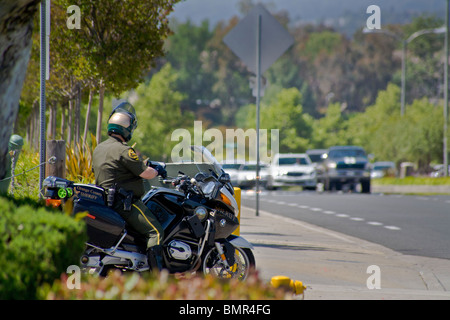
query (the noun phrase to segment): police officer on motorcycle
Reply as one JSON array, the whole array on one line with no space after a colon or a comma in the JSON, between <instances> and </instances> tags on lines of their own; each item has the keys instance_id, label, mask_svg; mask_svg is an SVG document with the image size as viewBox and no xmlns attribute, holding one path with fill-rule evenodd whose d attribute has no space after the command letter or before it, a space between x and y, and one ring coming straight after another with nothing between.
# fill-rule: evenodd
<instances>
[{"instance_id":1,"label":"police officer on motorcycle","mask_svg":"<svg viewBox=\"0 0 450 320\"><path fill-rule=\"evenodd\" d=\"M166 177L166 170L160 165L149 162L146 164L139 159L134 149L127 144L137 126L136 114L133 106L127 102L123 102L114 108L108 120L108 139L97 146L93 154L93 167L96 185L103 187L107 193L108 203L133 229L145 237L147 241L147 253L149 266L153 270L161 270L162 266L161 243L164 235L164 231L160 223L140 199L144 194L144 179L152 179L158 176Z\"/></svg>"}]
</instances>

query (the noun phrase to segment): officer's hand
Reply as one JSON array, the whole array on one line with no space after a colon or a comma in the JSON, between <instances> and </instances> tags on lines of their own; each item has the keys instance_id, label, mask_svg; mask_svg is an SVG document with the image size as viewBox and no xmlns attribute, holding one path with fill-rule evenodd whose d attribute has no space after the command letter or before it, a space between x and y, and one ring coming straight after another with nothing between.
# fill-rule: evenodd
<instances>
[{"instance_id":1,"label":"officer's hand","mask_svg":"<svg viewBox=\"0 0 450 320\"><path fill-rule=\"evenodd\" d=\"M154 165L156 166L152 166L158 173L158 175L162 177L164 180L167 176L167 172L164 168L163 166L159 165Z\"/></svg>"}]
</instances>

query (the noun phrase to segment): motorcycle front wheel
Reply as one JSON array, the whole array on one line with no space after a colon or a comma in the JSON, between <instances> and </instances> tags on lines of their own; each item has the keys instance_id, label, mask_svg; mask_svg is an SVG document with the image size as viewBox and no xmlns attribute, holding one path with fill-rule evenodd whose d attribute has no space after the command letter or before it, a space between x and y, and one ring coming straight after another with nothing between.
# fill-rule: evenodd
<instances>
[{"instance_id":1,"label":"motorcycle front wheel","mask_svg":"<svg viewBox=\"0 0 450 320\"><path fill-rule=\"evenodd\" d=\"M232 266L228 267L222 260L218 253L216 248L212 248L208 251L204 257L202 264L202 269L205 274L211 274L216 277L225 279L236 278L240 280L245 280L248 276L251 270L255 268L255 259L253 254L251 250L246 248L239 248L235 247L234 256L235 262Z\"/></svg>"}]
</instances>

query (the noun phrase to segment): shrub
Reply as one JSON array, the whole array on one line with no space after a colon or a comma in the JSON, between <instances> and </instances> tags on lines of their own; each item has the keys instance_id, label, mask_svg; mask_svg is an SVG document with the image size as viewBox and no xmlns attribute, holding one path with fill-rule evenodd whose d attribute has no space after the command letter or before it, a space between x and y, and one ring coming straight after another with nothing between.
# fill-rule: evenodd
<instances>
[{"instance_id":1,"label":"shrub","mask_svg":"<svg viewBox=\"0 0 450 320\"><path fill-rule=\"evenodd\" d=\"M11 180L10 190L9 190L12 195L17 198L21 198L26 197L34 199L34 201L37 201L39 196L39 153L32 151L30 147L26 145L20 154L17 162L14 174L16 175L15 179L14 188Z\"/></svg>"},{"instance_id":2,"label":"shrub","mask_svg":"<svg viewBox=\"0 0 450 320\"><path fill-rule=\"evenodd\" d=\"M40 290L40 299L59 300L78 300L82 299L95 300L245 300L292 299L293 295L291 289L281 288L275 288L261 280L256 272L252 274L243 282L236 279L222 280L209 275L190 275L180 279L163 271L159 274L143 273L121 274L118 270L111 273L105 278L84 274L80 289L69 289L67 285L67 275L62 275L60 280L55 281L52 286L47 285Z\"/></svg>"},{"instance_id":3,"label":"shrub","mask_svg":"<svg viewBox=\"0 0 450 320\"><path fill-rule=\"evenodd\" d=\"M93 152L97 145L95 136L91 134L91 145L84 141L80 143L70 145L66 147L66 167L67 179L74 181L86 183L93 183L95 179L94 174L92 170L92 160Z\"/></svg>"},{"instance_id":4,"label":"shrub","mask_svg":"<svg viewBox=\"0 0 450 320\"><path fill-rule=\"evenodd\" d=\"M52 282L65 272L69 265L77 264L84 248L84 244L87 239L84 222L78 221L54 209L46 208L31 200L14 200L0 196L0 299L35 299L37 288L44 283Z\"/></svg>"}]
</instances>

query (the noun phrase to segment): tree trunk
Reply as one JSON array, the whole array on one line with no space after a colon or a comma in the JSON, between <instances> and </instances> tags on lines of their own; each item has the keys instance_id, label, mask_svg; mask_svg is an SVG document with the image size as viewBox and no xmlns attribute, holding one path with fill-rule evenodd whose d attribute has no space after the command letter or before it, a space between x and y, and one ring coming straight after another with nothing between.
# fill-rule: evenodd
<instances>
[{"instance_id":1,"label":"tree trunk","mask_svg":"<svg viewBox=\"0 0 450 320\"><path fill-rule=\"evenodd\" d=\"M86 143L87 138L87 134L89 125L89 121L91 109L94 93L94 88L90 88L89 95L89 100L86 113L84 131L83 138L83 142Z\"/></svg>"},{"instance_id":2,"label":"tree trunk","mask_svg":"<svg viewBox=\"0 0 450 320\"><path fill-rule=\"evenodd\" d=\"M72 137L73 121L73 104L74 104L73 100L69 100L68 118L67 133L67 145L70 146L72 141Z\"/></svg>"},{"instance_id":3,"label":"tree trunk","mask_svg":"<svg viewBox=\"0 0 450 320\"><path fill-rule=\"evenodd\" d=\"M31 132L30 138L29 143L30 141L30 146L32 146L34 151L38 151L39 147L39 140L40 130L39 121L40 123L39 101L36 101L36 103L33 103L32 115L31 116L31 121L33 124L33 129Z\"/></svg>"},{"instance_id":4,"label":"tree trunk","mask_svg":"<svg viewBox=\"0 0 450 320\"><path fill-rule=\"evenodd\" d=\"M19 107L19 101L30 55L31 48L32 22L40 0L4 0L0 2L0 106L0 179L4 178L6 171L6 165L9 141L17 115Z\"/></svg>"},{"instance_id":5,"label":"tree trunk","mask_svg":"<svg viewBox=\"0 0 450 320\"><path fill-rule=\"evenodd\" d=\"M75 122L74 129L74 144L78 144L80 140L80 136L81 116L81 86L78 82L76 85L75 106L75 113L74 118Z\"/></svg>"},{"instance_id":6,"label":"tree trunk","mask_svg":"<svg viewBox=\"0 0 450 320\"><path fill-rule=\"evenodd\" d=\"M57 114L57 108L56 103L52 101L48 103L49 111L49 118L47 126L47 139L52 140L56 139L56 130L57 118L56 120Z\"/></svg>"},{"instance_id":7,"label":"tree trunk","mask_svg":"<svg viewBox=\"0 0 450 320\"><path fill-rule=\"evenodd\" d=\"M102 122L103 108L104 96L105 88L103 82L103 81L100 82L99 97L99 106L98 111L97 124L96 137L97 143L101 143L102 131Z\"/></svg>"},{"instance_id":8,"label":"tree trunk","mask_svg":"<svg viewBox=\"0 0 450 320\"><path fill-rule=\"evenodd\" d=\"M64 103L62 103L61 107L61 121L60 134L62 139L63 139L65 131L66 117L66 104Z\"/></svg>"}]
</instances>

